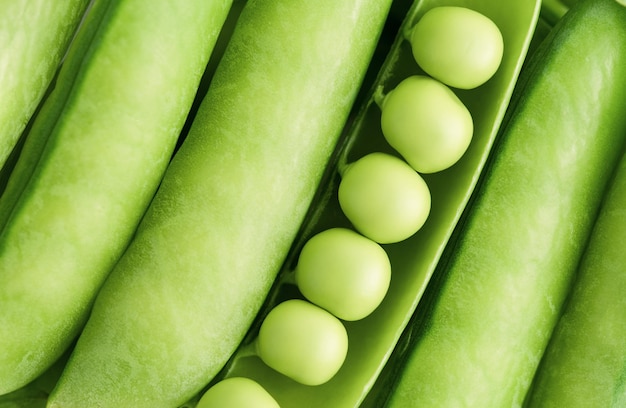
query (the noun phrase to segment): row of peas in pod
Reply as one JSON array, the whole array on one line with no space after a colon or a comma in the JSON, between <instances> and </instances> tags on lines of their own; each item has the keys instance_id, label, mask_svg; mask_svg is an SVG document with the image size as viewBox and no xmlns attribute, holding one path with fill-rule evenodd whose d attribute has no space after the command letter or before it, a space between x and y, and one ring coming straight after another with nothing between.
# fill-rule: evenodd
<instances>
[{"instance_id":1,"label":"row of peas in pod","mask_svg":"<svg viewBox=\"0 0 626 408\"><path fill-rule=\"evenodd\" d=\"M431 202L429 188L419 173L435 173L451 167L463 156L471 141L473 133L473 121L470 113L451 88L470 90L480 86L492 77L499 67L503 53L503 39L498 27L484 15L464 7L440 6L430 10L404 35L410 43L415 60L425 74L408 76L386 95L381 88L376 91L375 100L381 111L381 130L387 142L401 157L381 152L370 153L340 169L341 179L338 190L340 208L355 230L341 227L327 229L311 237L301 249L295 271L295 283L305 299L290 299L278 304L267 314L260 327L254 350L263 362L273 369L305 385L320 385L330 380L342 366L348 351L348 336L342 321L352 321L365 318L375 310L384 299L391 280L391 267L389 259L381 244L392 244L409 238L423 226L430 212ZM255 381L242 377L225 378L207 390L198 403L198 408L228 407L279 407L274 398Z\"/></svg>"}]
</instances>

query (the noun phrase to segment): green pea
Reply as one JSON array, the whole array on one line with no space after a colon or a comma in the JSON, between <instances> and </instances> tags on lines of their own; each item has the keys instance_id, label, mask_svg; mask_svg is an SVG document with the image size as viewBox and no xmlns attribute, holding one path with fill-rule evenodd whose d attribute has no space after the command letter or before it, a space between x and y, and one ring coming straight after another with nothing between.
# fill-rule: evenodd
<instances>
[{"instance_id":1,"label":"green pea","mask_svg":"<svg viewBox=\"0 0 626 408\"><path fill-rule=\"evenodd\" d=\"M414 27L409 38L415 60L426 73L450 86L463 89L471 89L480 86L492 77L497 70L502 60L504 47L502 34L496 24L484 15L468 8L447 6L433 8L427 11Z\"/></svg>"},{"instance_id":2,"label":"green pea","mask_svg":"<svg viewBox=\"0 0 626 408\"><path fill-rule=\"evenodd\" d=\"M462 157L471 142L474 128L470 112L452 90L440 82L427 76L414 75L405 79L386 95L382 101L381 127L384 135L389 144L400 153L415 170L422 173L431 173L441 171L450 167Z\"/></svg>"},{"instance_id":3,"label":"green pea","mask_svg":"<svg viewBox=\"0 0 626 408\"><path fill-rule=\"evenodd\" d=\"M361 321L344 323L350 340L349 354L340 371L329 382L317 387L303 385L270 369L257 358L249 358L249 343L257 332L250 334L224 371L225 376L244 376L254 379L271 393L281 405L292 407L354 407L371 408L384 406L392 379L404 362L392 351L398 346L401 333L408 333L407 325L450 238L482 172L532 38L540 9L540 0L518 0L510 2L499 0L461 0L454 4L472 7L493 19L502 30L506 45L503 61L495 76L486 85L458 95L473 115L475 130L470 147L459 162L448 170L425 177L433 197L433 206L426 225L414 236L404 242L386 247L393 269L393 279L385 299L373 314ZM396 33L393 24L401 19L402 15L392 10L390 30L386 30L387 42L393 42L382 69L361 88L367 91L345 136L345 144L340 153L337 166L342 167L373 151L387 151L388 147L379 132L380 110L370 97L378 87L388 90L416 71L415 62L405 35L394 39ZM337 185L333 182L325 182L301 230L306 236L308 231L321 231L331 227L346 226L346 220L336 199ZM408 32L428 9L442 4L441 0L419 0L414 3L401 28L402 32ZM284 285L279 284L274 287L260 317L264 315L286 295ZM291 250L297 251L308 237L299 236ZM294 265L291 261L284 264L281 274L289 274ZM380 371L386 363L388 368Z\"/></svg>"},{"instance_id":4,"label":"green pea","mask_svg":"<svg viewBox=\"0 0 626 408\"><path fill-rule=\"evenodd\" d=\"M422 177L403 160L388 154L375 152L368 154L348 166L344 172L339 186L338 197L341 209L357 230L367 237L379 243L392 243L401 241L411 236L421 228L429 215L431 203L430 191Z\"/></svg>"},{"instance_id":5,"label":"green pea","mask_svg":"<svg viewBox=\"0 0 626 408\"><path fill-rule=\"evenodd\" d=\"M279 408L278 404L272 396L260 385L256 381L243 377L233 377L222 380L207 390L198 403L197 408Z\"/></svg>"},{"instance_id":6,"label":"green pea","mask_svg":"<svg viewBox=\"0 0 626 408\"><path fill-rule=\"evenodd\" d=\"M348 346L348 339L345 327L336 317L323 309L306 301L298 299L293 299L281 303L271 310L262 323L257 340L257 351L260 358L271 368L305 385L320 385L331 379L341 367L346 357Z\"/></svg>"},{"instance_id":7,"label":"green pea","mask_svg":"<svg viewBox=\"0 0 626 408\"><path fill-rule=\"evenodd\" d=\"M384 249L373 241L351 230L344 228L333 228L317 234L308 240L301 251L296 269L296 281L300 290L307 299L342 319L350 321L362 319L372 313L382 301L389 287L391 275L391 267L389 259Z\"/></svg>"}]
</instances>

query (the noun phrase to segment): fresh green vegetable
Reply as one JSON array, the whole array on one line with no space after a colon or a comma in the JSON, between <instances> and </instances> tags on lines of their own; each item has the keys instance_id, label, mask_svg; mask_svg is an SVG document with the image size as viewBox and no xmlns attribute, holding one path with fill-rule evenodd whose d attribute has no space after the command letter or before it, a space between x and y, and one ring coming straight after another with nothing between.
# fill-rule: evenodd
<instances>
[{"instance_id":1,"label":"fresh green vegetable","mask_svg":"<svg viewBox=\"0 0 626 408\"><path fill-rule=\"evenodd\" d=\"M230 1L199 1L172 9L169 1L127 0L123 1L96 1L70 50L56 86L34 123L6 191L0 200L2 226L0 240L0 394L8 393L31 381L53 363L71 343L84 324L97 291L128 243L160 181L193 100L197 86L228 9Z\"/></svg>"},{"instance_id":2,"label":"fresh green vegetable","mask_svg":"<svg viewBox=\"0 0 626 408\"><path fill-rule=\"evenodd\" d=\"M265 318L260 328L256 345L259 357L270 367L294 380L306 385L319 385L324 383L334 376L344 362L348 347L348 341L347 334L343 325L338 319L327 311L306 301L298 299L290 299L273 308Z\"/></svg>"},{"instance_id":3,"label":"fresh green vegetable","mask_svg":"<svg viewBox=\"0 0 626 408\"><path fill-rule=\"evenodd\" d=\"M366 0L300 2L289 0L248 0L187 136L171 163L161 185L134 238L100 292L90 318L77 343L76 348L50 400L50 407L119 406L148 407L175 406L194 396L218 373L241 341L256 316L297 233L340 134L367 69L390 6L390 1Z\"/></svg>"},{"instance_id":4,"label":"fresh green vegetable","mask_svg":"<svg viewBox=\"0 0 626 408\"><path fill-rule=\"evenodd\" d=\"M410 335L413 339L400 357L406 361L389 401L389 407L434 406L512 407L521 405L558 318L611 173L623 149L626 125L626 11L613 0L588 0L575 5L550 33L525 70L502 134L474 200L458 230L458 240L449 248L429 294L418 309L417 318Z\"/></svg>"},{"instance_id":5,"label":"fresh green vegetable","mask_svg":"<svg viewBox=\"0 0 626 408\"><path fill-rule=\"evenodd\" d=\"M554 26L563 16L567 12L569 8L576 0L543 0L541 7L541 13L542 19L546 21L550 26Z\"/></svg>"},{"instance_id":6,"label":"fresh green vegetable","mask_svg":"<svg viewBox=\"0 0 626 408\"><path fill-rule=\"evenodd\" d=\"M351 321L362 319L372 313L383 299L389 287L391 276L391 267L388 256L382 247L373 241L347 228L332 228L321 232L310 238L302 248L295 271L295 280L299 289L308 300L327 310L341 319Z\"/></svg>"},{"instance_id":7,"label":"fresh green vegetable","mask_svg":"<svg viewBox=\"0 0 626 408\"><path fill-rule=\"evenodd\" d=\"M259 384L252 380L242 377L226 379L216 384L204 394L198 403L196 408L274 408L279 408L278 404Z\"/></svg>"},{"instance_id":8,"label":"fresh green vegetable","mask_svg":"<svg viewBox=\"0 0 626 408\"><path fill-rule=\"evenodd\" d=\"M626 370L626 256L623 245L626 240L626 157L623 156L610 189L605 197L577 275L575 284L541 362L525 407L623 407L626 403L626 392L624 381Z\"/></svg>"},{"instance_id":9,"label":"fresh green vegetable","mask_svg":"<svg viewBox=\"0 0 626 408\"><path fill-rule=\"evenodd\" d=\"M0 6L0 88L2 92L0 103L0 168L2 168L49 86L88 5L90 0L69 0L57 3L46 0L23 0L19 1L3 1Z\"/></svg>"},{"instance_id":10,"label":"fresh green vegetable","mask_svg":"<svg viewBox=\"0 0 626 408\"><path fill-rule=\"evenodd\" d=\"M431 173L445 170L457 162L466 151L471 141L473 132L473 122L471 114L454 92L441 82L424 75L412 75L405 79L381 99L381 125L384 136L388 143L401 154L404 159L417 171L423 173Z\"/></svg>"},{"instance_id":11,"label":"fresh green vegetable","mask_svg":"<svg viewBox=\"0 0 626 408\"><path fill-rule=\"evenodd\" d=\"M350 164L343 173L341 182L338 189L338 199L341 207L346 216L363 235L379 243L392 243L401 241L411 236L420 229L426 220L430 211L431 202L430 193L426 184L419 174L400 158L384 153L375 152L367 155Z\"/></svg>"},{"instance_id":12,"label":"fresh green vegetable","mask_svg":"<svg viewBox=\"0 0 626 408\"><path fill-rule=\"evenodd\" d=\"M481 13L466 7L446 6L432 8L426 12L411 30L409 38L413 54L417 62L425 72L449 86L464 89L473 89L483 84L495 74L501 62L504 47L502 35L497 25L490 19Z\"/></svg>"},{"instance_id":13,"label":"fresh green vegetable","mask_svg":"<svg viewBox=\"0 0 626 408\"><path fill-rule=\"evenodd\" d=\"M381 408L376 400L367 398L368 394L374 397L384 392L386 387L373 389L377 377L381 374L427 283L445 245L474 187L503 116L531 39L539 13L539 2L535 0L519 0L514 2L465 0L455 4L474 8L494 21L502 30L505 45L502 63L494 76L480 88L457 93L474 118L474 136L467 151L458 163L445 171L423 175L431 191L433 203L428 220L416 234L400 243L384 245L392 264L392 278L387 295L377 309L364 319L344 322L349 338L349 348L345 363L330 381L315 387L302 385L268 367L257 357L249 354L250 345L256 340L261 319L257 320L218 379L242 376L253 379L263 386L283 408L353 407L357 406ZM342 144L331 176L322 185L317 199L312 205L312 209L282 268L280 275L259 316L263 316L283 300L297 295L293 275L301 248L314 234L336 227L352 228L339 205L337 197L340 170L371 152L393 153L380 131L380 109L375 100L376 91L382 85L384 90L392 89L409 75L422 74L412 56L410 45L403 35L404 28L395 26L396 37L380 72L371 85L364 102L346 133L346 143ZM401 26L411 28L426 10L443 4L441 0L423 0L414 3ZM395 362L390 363L390 372L396 370Z\"/></svg>"},{"instance_id":14,"label":"fresh green vegetable","mask_svg":"<svg viewBox=\"0 0 626 408\"><path fill-rule=\"evenodd\" d=\"M49 394L58 379L69 354L68 350L45 372L27 385L7 394L0 395L0 408L45 408Z\"/></svg>"}]
</instances>

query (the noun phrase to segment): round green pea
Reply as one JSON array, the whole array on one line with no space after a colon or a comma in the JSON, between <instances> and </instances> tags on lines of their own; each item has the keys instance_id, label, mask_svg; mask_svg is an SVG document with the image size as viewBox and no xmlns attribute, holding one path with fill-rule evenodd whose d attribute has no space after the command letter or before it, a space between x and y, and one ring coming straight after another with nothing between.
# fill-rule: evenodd
<instances>
[{"instance_id":1,"label":"round green pea","mask_svg":"<svg viewBox=\"0 0 626 408\"><path fill-rule=\"evenodd\" d=\"M413 28L409 39L414 57L419 66L431 76L452 87L464 89L471 89L480 86L492 77L497 70L502 60L504 46L502 34L496 24L483 14L465 7L442 6L433 8L425 13Z\"/></svg>"},{"instance_id":2,"label":"round green pea","mask_svg":"<svg viewBox=\"0 0 626 408\"><path fill-rule=\"evenodd\" d=\"M243 377L231 377L223 380L217 383L206 391L197 404L196 408L279 408L279 405L273 397L258 383L250 379Z\"/></svg>"},{"instance_id":3,"label":"round green pea","mask_svg":"<svg viewBox=\"0 0 626 408\"><path fill-rule=\"evenodd\" d=\"M348 338L346 330L341 321L327 311L307 301L299 299L292 299L281 303L272 309L265 318L261 325L256 345L258 355L265 364L288 377L305 385L320 385L330 380L342 366L348 350Z\"/></svg>"},{"instance_id":4,"label":"round green pea","mask_svg":"<svg viewBox=\"0 0 626 408\"><path fill-rule=\"evenodd\" d=\"M469 146L474 132L473 119L468 109L450 88L435 79L420 75L413 75L403 80L384 97L381 108L381 126L384 137L393 148L419 173L432 173L444 170L455 164L463 155Z\"/></svg>"},{"instance_id":5,"label":"round green pea","mask_svg":"<svg viewBox=\"0 0 626 408\"><path fill-rule=\"evenodd\" d=\"M386 252L380 245L356 232L345 228L331 228L315 235L306 242L301 251L295 273L296 282L303 295L310 301L327 310L341 319L351 321L362 319L372 313L382 301L389 287L391 276L391 265Z\"/></svg>"},{"instance_id":6,"label":"round green pea","mask_svg":"<svg viewBox=\"0 0 626 408\"><path fill-rule=\"evenodd\" d=\"M345 215L360 233L378 243L385 244L402 241L416 233L424 224L430 212L431 198L429 189L422 177L402 159L385 153L375 152L362 157L349 165L343 174L338 191L339 204Z\"/></svg>"}]
</instances>

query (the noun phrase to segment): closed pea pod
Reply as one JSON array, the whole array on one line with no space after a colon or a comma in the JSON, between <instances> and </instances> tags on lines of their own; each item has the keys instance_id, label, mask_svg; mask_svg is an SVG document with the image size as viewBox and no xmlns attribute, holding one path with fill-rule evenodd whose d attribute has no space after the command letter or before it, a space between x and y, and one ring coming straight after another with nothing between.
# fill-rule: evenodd
<instances>
[{"instance_id":1,"label":"closed pea pod","mask_svg":"<svg viewBox=\"0 0 626 408\"><path fill-rule=\"evenodd\" d=\"M0 53L0 137L0 169L4 165L26 125L35 111L60 64L75 31L89 3L89 0L71 0L56 4L43 0L27 0L22 1L4 1L0 6L0 42L2 46Z\"/></svg>"},{"instance_id":2,"label":"closed pea pod","mask_svg":"<svg viewBox=\"0 0 626 408\"><path fill-rule=\"evenodd\" d=\"M422 309L418 308L410 342L401 354L406 363L399 372L397 385L390 393L389 407L462 405L488 407L521 406L561 311L607 184L624 145L626 130L626 119L623 114L626 108L626 10L613 0L583 1L568 12L533 55L524 73L491 163L459 230L458 240L452 245Z\"/></svg>"},{"instance_id":3,"label":"closed pea pod","mask_svg":"<svg viewBox=\"0 0 626 408\"><path fill-rule=\"evenodd\" d=\"M622 157L609 190L605 197L578 271L575 283L537 371L525 407L621 407L626 403L626 391L624 381L626 362L626 272L626 253L623 248L626 236L626 156Z\"/></svg>"},{"instance_id":4,"label":"closed pea pod","mask_svg":"<svg viewBox=\"0 0 626 408\"><path fill-rule=\"evenodd\" d=\"M127 405L153 407L181 404L199 392L221 369L251 325L298 230L343 127L366 71L391 1L293 2L289 0L252 0L246 4L187 137L170 164L161 185L131 244L102 288L88 322L77 343L74 353L50 399L53 406L83 406L95 401L104 405ZM119 367L133 367L128 373Z\"/></svg>"},{"instance_id":5,"label":"closed pea pod","mask_svg":"<svg viewBox=\"0 0 626 408\"><path fill-rule=\"evenodd\" d=\"M68 54L53 91L36 118L0 203L2 226L0 234L0 354L0 393L5 393L29 382L51 365L71 344L83 326L98 289L128 243L161 179L193 101L197 87L230 5L230 1L204 1L173 8L168 1L102 1L95 1ZM180 37L172 36L168 30L178 30Z\"/></svg>"}]
</instances>

